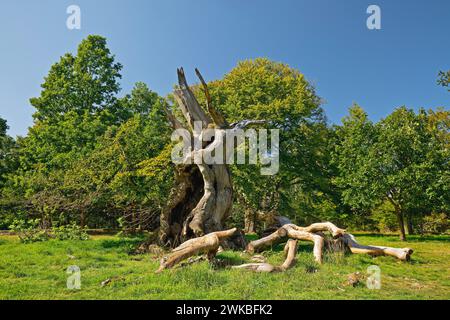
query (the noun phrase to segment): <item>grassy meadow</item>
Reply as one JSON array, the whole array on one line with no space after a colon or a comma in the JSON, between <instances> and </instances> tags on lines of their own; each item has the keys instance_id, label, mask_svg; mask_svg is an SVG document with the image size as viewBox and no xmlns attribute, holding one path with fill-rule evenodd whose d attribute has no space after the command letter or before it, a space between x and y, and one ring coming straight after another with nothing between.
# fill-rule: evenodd
<instances>
[{"instance_id":1,"label":"grassy meadow","mask_svg":"<svg viewBox=\"0 0 450 320\"><path fill-rule=\"evenodd\" d=\"M159 259L149 254L135 255L133 251L142 240L138 238L121 238L113 236L94 236L88 241L52 241L22 245L15 236L0 236L0 299L144 299L148 300L163 299L407 299L450 299L450 236L411 236L407 243L402 243L393 235L360 234L357 239L362 243L400 247L409 246L415 250L411 262L401 262L391 257L372 257L364 255L345 255L327 254L323 266L314 264L311 244L300 242L297 262L294 268L284 273L258 274L242 270L233 270L228 267L214 268L205 261L157 274L153 273L159 265ZM358 271L365 274L369 265L378 265L381 269L382 288L378 290L369 290L363 281L355 287L346 285L348 275ZM66 288L67 267L77 265L81 270L81 290L70 290ZM250 260L244 253L227 251L217 255L219 259L231 264L240 264ZM263 253L269 261L278 264L284 260L281 248L276 247ZM101 285L108 278L110 283Z\"/></svg>"}]
</instances>

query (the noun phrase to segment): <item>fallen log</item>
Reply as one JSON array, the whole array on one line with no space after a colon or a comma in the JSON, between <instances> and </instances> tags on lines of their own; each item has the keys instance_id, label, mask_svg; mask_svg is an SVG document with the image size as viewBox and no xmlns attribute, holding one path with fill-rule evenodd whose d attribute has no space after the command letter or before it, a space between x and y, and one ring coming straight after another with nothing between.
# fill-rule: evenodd
<instances>
[{"instance_id":1,"label":"fallen log","mask_svg":"<svg viewBox=\"0 0 450 320\"><path fill-rule=\"evenodd\" d=\"M287 270L292 267L295 263L295 257L297 252L297 248L298 242L292 239L289 239L285 246L284 251L286 258L284 262L281 266L274 266L270 264L266 263L255 263L245 264L231 267L234 269L243 269L250 270L256 272L265 272L269 273L274 272L282 272Z\"/></svg>"},{"instance_id":2,"label":"fallen log","mask_svg":"<svg viewBox=\"0 0 450 320\"><path fill-rule=\"evenodd\" d=\"M377 246L363 245L357 243L355 237L350 234L345 234L343 237L344 242L349 248L352 253L357 254L368 254L374 256L392 256L397 258L403 261L410 261L411 256L414 251L410 248L397 248Z\"/></svg>"},{"instance_id":3,"label":"fallen log","mask_svg":"<svg viewBox=\"0 0 450 320\"><path fill-rule=\"evenodd\" d=\"M261 239L250 242L247 247L246 251L252 254L263 249L263 248L274 245L280 242L287 237L298 240L302 240L311 241L314 243L314 247L313 251L315 259L318 263L322 263L322 254L324 243L324 237L319 234L312 233L304 230L322 230L329 225L324 225L321 227L316 225L313 229L302 228L292 224L288 224L283 226L276 231L270 235Z\"/></svg>"},{"instance_id":4,"label":"fallen log","mask_svg":"<svg viewBox=\"0 0 450 320\"><path fill-rule=\"evenodd\" d=\"M223 231L214 232L206 235L202 237L191 239L183 243L179 246L171 251L169 255L161 259L160 266L156 273L160 273L165 269L171 268L178 263L194 255L201 253L206 253L209 260L211 260L216 254L220 246L221 241L231 236L238 230L235 228L229 230Z\"/></svg>"}]
</instances>

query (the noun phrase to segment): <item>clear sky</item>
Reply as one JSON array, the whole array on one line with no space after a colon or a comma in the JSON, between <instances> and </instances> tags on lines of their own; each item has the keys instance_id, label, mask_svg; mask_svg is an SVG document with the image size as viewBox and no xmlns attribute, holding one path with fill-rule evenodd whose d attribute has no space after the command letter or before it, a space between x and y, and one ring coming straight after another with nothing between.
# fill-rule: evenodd
<instances>
[{"instance_id":1,"label":"clear sky","mask_svg":"<svg viewBox=\"0 0 450 320\"><path fill-rule=\"evenodd\" d=\"M128 93L136 81L145 81L152 90L162 95L170 92L176 80L176 67L183 66L188 74L188 80L195 81L193 69L198 66L207 81L220 78L234 67L239 60L262 57L284 62L300 70L316 87L319 94L325 101L324 107L331 122L339 122L354 101L365 108L374 121L387 115L397 106L406 105L413 108L424 107L450 106L450 93L436 85L437 71L450 69L450 0L291 0L99 0L1 0L0 5L0 116L8 120L11 135L25 135L32 122L33 111L28 99L39 95L41 84L51 65L67 52L74 52L80 41L89 34L98 34L107 37L109 46L119 62L124 64L121 95ZM380 5L382 15L382 30L368 30L366 26L367 8L371 4ZM70 30L66 28L67 6L75 4L81 8L82 18L81 30Z\"/></svg>"}]
</instances>

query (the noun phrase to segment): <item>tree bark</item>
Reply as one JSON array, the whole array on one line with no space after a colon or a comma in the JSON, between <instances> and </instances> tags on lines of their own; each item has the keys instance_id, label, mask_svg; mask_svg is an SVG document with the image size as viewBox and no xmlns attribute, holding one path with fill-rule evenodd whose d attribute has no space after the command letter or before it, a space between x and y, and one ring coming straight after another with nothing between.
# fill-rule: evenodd
<instances>
[{"instance_id":1,"label":"tree bark","mask_svg":"<svg viewBox=\"0 0 450 320\"><path fill-rule=\"evenodd\" d=\"M399 203L398 203L394 200L393 191L389 191L387 195L388 200L389 200L394 207L395 208L395 212L397 219L399 227L400 235L400 240L402 241L406 241L406 237L404 221L404 217L402 209Z\"/></svg>"},{"instance_id":2,"label":"tree bark","mask_svg":"<svg viewBox=\"0 0 450 320\"><path fill-rule=\"evenodd\" d=\"M411 214L407 213L405 216L406 220L406 224L408 235L414 235L414 230L412 220Z\"/></svg>"},{"instance_id":3,"label":"tree bark","mask_svg":"<svg viewBox=\"0 0 450 320\"><path fill-rule=\"evenodd\" d=\"M406 236L404 223L404 219L403 214L400 210L396 209L396 213L397 219L399 225L400 235L400 240L402 241L406 241Z\"/></svg>"}]
</instances>

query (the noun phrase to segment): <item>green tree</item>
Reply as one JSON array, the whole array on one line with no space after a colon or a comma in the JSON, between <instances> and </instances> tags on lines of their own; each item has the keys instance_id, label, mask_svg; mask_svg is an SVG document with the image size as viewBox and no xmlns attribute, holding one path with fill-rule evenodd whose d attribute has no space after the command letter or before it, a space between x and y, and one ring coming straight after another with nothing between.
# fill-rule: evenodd
<instances>
[{"instance_id":1,"label":"green tree","mask_svg":"<svg viewBox=\"0 0 450 320\"><path fill-rule=\"evenodd\" d=\"M311 201L321 200L318 193L327 189L326 170L328 159L325 150L329 133L324 113L314 89L301 73L287 65L261 58L241 62L222 79L209 83L214 106L221 111L230 123L244 119L267 119L267 128L280 130L280 170L277 175L268 177L261 176L259 166L238 165L232 166L234 187L240 195L240 200L253 210L271 212L277 215L283 214L302 221L309 215L315 216L309 209L315 206L306 207L298 204L299 198L292 197L300 192ZM205 105L203 92L198 91L197 97ZM294 213L301 209L300 214Z\"/></svg>"},{"instance_id":2,"label":"green tree","mask_svg":"<svg viewBox=\"0 0 450 320\"><path fill-rule=\"evenodd\" d=\"M444 87L449 87L450 83L450 70L446 72L442 71L440 71L438 75L438 81L437 79L438 84ZM450 89L447 90L450 91Z\"/></svg>"},{"instance_id":3,"label":"green tree","mask_svg":"<svg viewBox=\"0 0 450 320\"><path fill-rule=\"evenodd\" d=\"M359 106L355 104L349 110L349 115L342 120L342 126L335 127L335 134L334 149L332 152L332 161L337 169L337 174L333 181L336 186L342 190L342 198L343 202L349 204L352 208L361 210L366 212L372 207L374 202L379 199L373 197L372 193L366 191L367 179L375 174L373 169L375 165L374 161L370 157L372 147L376 140L376 133L373 123L369 120L365 111Z\"/></svg>"},{"instance_id":4,"label":"green tree","mask_svg":"<svg viewBox=\"0 0 450 320\"><path fill-rule=\"evenodd\" d=\"M31 104L37 110L34 116L35 120L56 122L69 111L74 111L81 116L87 112L91 114L106 110L112 113L116 112L116 95L120 89L118 81L121 77L122 64L116 63L114 58L107 46L106 39L100 36L90 35L79 44L76 56L68 53L61 57L60 61L52 66L42 86L42 91L40 97L30 99Z\"/></svg>"},{"instance_id":5,"label":"green tree","mask_svg":"<svg viewBox=\"0 0 450 320\"><path fill-rule=\"evenodd\" d=\"M115 96L119 92L120 88L118 81L121 77L120 72L122 66L114 61L114 57L107 47L106 38L91 35L84 40L79 45L76 56L69 53L61 57L60 61L52 66L42 85L41 96L30 99L31 105L37 110L34 114L35 123L23 143L22 161L25 170L33 169L33 165L41 164L46 168L61 167L76 155L84 153L92 149L96 139L103 134L110 125L121 123L130 117L130 113L122 107Z\"/></svg>"},{"instance_id":6,"label":"green tree","mask_svg":"<svg viewBox=\"0 0 450 320\"><path fill-rule=\"evenodd\" d=\"M44 177L37 175L32 180L35 185L43 185L43 188L33 195L32 202L46 208L49 215L66 223L76 221L81 225L93 227L117 226L116 219L120 218L124 227L142 228L156 222L162 202L166 195L171 182L170 176L171 168L164 162L164 168L157 173L155 171L151 174L141 171L149 166L140 163L158 158L170 139L170 132L163 108L164 101L140 82L133 90L131 94L122 99L121 103L130 105L142 111L131 116L131 118L119 126L111 125L103 135L97 139L92 150L67 163L63 169L55 168ZM58 218L59 213L65 214Z\"/></svg>"},{"instance_id":7,"label":"green tree","mask_svg":"<svg viewBox=\"0 0 450 320\"><path fill-rule=\"evenodd\" d=\"M369 121L364 111L359 106L355 106L350 109L350 116L344 119L342 127L338 129L337 134L339 140L336 146L333 158L339 170L339 175L334 182L343 189L343 200L353 207L368 209L379 205L386 200L390 202L397 218L401 239L406 240L405 223L407 219L408 230L411 234L413 230L411 221L414 213L421 212L438 201L446 201L440 198L445 192L442 180L448 173L442 147L437 143L430 129L427 113L421 109L417 115L411 110L404 107L396 109L393 113L375 125Z\"/></svg>"},{"instance_id":8,"label":"green tree","mask_svg":"<svg viewBox=\"0 0 450 320\"><path fill-rule=\"evenodd\" d=\"M139 149L134 149L128 157L137 157L141 161L147 159L148 152L162 149L151 145L149 134L155 135L156 139L167 139L167 133L161 125L164 114L161 107L162 99L155 93L150 91L144 83L138 83L130 94L120 99L116 97L120 89L119 81L122 67L115 59L108 48L105 38L98 36L89 36L81 42L75 55L67 54L52 66L42 85L41 95L30 100L36 111L34 115L34 124L25 138L19 141L20 167L11 181L10 191L23 199L30 209L31 214L39 215L42 221L50 223L51 217L61 212L76 212L75 208L85 208L78 213L83 217L88 215L88 209L99 208L98 215L106 211L106 200L113 201L105 192L101 192L88 183L96 182L95 187L99 188L100 181L104 182L103 190L109 190L110 182L94 176L84 182L76 176L83 177L88 170L87 165L95 166L96 157L100 158L99 162L104 164L105 168L96 168L99 174L115 175L104 171L118 165L116 160L120 157L118 143L115 139L116 133L125 138L134 129L134 135L127 143L131 149L140 142ZM155 126L152 132L144 132L150 127L150 123ZM74 181L80 182L75 186Z\"/></svg>"},{"instance_id":9,"label":"green tree","mask_svg":"<svg viewBox=\"0 0 450 320\"><path fill-rule=\"evenodd\" d=\"M14 139L7 135L7 131L9 128L6 120L0 118L0 194L2 194L3 188L7 180L7 175L11 173L15 170L17 163L16 143L15 143Z\"/></svg>"}]
</instances>

